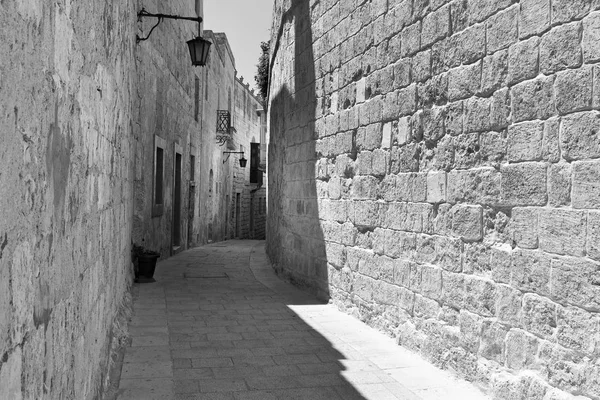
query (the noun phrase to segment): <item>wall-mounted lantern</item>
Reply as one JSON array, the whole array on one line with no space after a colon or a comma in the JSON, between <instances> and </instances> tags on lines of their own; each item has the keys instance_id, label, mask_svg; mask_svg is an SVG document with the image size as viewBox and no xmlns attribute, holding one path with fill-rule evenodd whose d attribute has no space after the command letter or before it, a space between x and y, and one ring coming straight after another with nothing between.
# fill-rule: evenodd
<instances>
[{"instance_id":1,"label":"wall-mounted lantern","mask_svg":"<svg viewBox=\"0 0 600 400\"><path fill-rule=\"evenodd\" d=\"M202 66L206 65L209 53L211 42L199 36L194 39L187 41L193 66ZM138 19L145 17L149 17L158 18L158 22L153 26L147 36L142 38L136 35L136 42L144 41L148 39L155 28L159 25L163 18L181 20L191 20L200 23L204 20L200 17L186 17L164 14L153 14L148 12L143 8L138 14Z\"/></svg>"},{"instance_id":2,"label":"wall-mounted lantern","mask_svg":"<svg viewBox=\"0 0 600 400\"><path fill-rule=\"evenodd\" d=\"M227 156L225 160L223 160L223 165L229 158L231 153L232 154L240 154L242 155L240 159L239 160L240 167L245 168L245 167L247 163L247 159L244 158L244 152L242 151L236 152L230 151L226 151L228 152L223 152L223 154L227 154Z\"/></svg>"}]
</instances>

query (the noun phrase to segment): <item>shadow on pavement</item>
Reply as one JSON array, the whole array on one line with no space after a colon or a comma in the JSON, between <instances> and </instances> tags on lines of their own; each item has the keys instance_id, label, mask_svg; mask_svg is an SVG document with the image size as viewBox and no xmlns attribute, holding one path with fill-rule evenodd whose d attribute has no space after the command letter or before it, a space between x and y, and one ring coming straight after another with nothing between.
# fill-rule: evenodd
<instances>
[{"instance_id":1,"label":"shadow on pavement","mask_svg":"<svg viewBox=\"0 0 600 400\"><path fill-rule=\"evenodd\" d=\"M140 292L135 306L137 315L144 314L140 297L144 291L163 291L166 308L167 336L172 364L173 391L178 399L329 399L363 399L360 393L340 375L345 368L341 363L345 358L332 344L301 319L289 306L322 304L309 295L279 280L267 264L265 255L249 258L250 251L247 246L256 246L257 241L237 242L236 246L215 244L188 251L160 263L157 273L157 283L137 286ZM158 322L159 316L148 318L147 323ZM137 347L134 336L133 351Z\"/></svg>"}]
</instances>

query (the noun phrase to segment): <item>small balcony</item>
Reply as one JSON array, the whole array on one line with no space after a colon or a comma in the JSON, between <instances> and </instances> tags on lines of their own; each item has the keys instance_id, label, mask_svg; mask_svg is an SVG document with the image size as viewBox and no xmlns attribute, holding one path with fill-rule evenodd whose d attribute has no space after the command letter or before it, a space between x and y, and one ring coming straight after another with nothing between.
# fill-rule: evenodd
<instances>
[{"instance_id":1,"label":"small balcony","mask_svg":"<svg viewBox=\"0 0 600 400\"><path fill-rule=\"evenodd\" d=\"M234 150L233 135L235 132L235 128L231 126L231 115L230 111L226 110L217 110L217 116L216 137L217 143L221 146L227 144L227 148L230 150Z\"/></svg>"}]
</instances>

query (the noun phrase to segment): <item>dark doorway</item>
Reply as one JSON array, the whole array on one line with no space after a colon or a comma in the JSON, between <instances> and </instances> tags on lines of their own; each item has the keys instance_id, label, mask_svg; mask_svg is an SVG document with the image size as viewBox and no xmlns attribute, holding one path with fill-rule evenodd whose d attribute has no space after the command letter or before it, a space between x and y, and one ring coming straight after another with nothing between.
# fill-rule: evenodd
<instances>
[{"instance_id":1,"label":"dark doorway","mask_svg":"<svg viewBox=\"0 0 600 400\"><path fill-rule=\"evenodd\" d=\"M178 248L181 244L181 181L182 159L182 155L179 153L175 153L175 174L173 198L173 220L172 239L173 247Z\"/></svg>"},{"instance_id":2,"label":"dark doorway","mask_svg":"<svg viewBox=\"0 0 600 400\"><path fill-rule=\"evenodd\" d=\"M190 154L190 176L189 189L188 212L188 243L187 247L190 248L193 246L194 240L194 229L195 207L196 188L195 177L195 156Z\"/></svg>"},{"instance_id":3,"label":"dark doorway","mask_svg":"<svg viewBox=\"0 0 600 400\"><path fill-rule=\"evenodd\" d=\"M240 227L241 199L241 195L240 193L236 193L235 214L235 236L236 238L240 237Z\"/></svg>"}]
</instances>

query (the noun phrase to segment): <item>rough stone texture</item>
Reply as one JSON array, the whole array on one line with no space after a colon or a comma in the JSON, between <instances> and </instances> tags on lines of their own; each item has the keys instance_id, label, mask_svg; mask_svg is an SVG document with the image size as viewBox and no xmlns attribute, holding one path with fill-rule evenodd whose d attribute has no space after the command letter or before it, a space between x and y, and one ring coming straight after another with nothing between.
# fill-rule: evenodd
<instances>
[{"instance_id":1,"label":"rough stone texture","mask_svg":"<svg viewBox=\"0 0 600 400\"><path fill-rule=\"evenodd\" d=\"M404 2L320 1L278 0L275 5L270 113L270 181L267 249L280 272L309 287L357 317L397 337L399 342L466 378L488 384L495 399L522 399L599 398L600 388L597 376L599 324L598 303L600 176L598 39L598 7L586 1L540 0L500 1ZM288 204L288 199L316 205L318 213L306 217ZM317 152L316 158L307 152L304 159L287 160L299 144Z\"/></svg>"},{"instance_id":2,"label":"rough stone texture","mask_svg":"<svg viewBox=\"0 0 600 400\"><path fill-rule=\"evenodd\" d=\"M1 161L3 168L0 178L0 378L0 399L55 399L64 398L93 399L98 397L105 383L108 370L113 323L133 276L130 257L133 174L133 121L137 120L133 106L136 83L136 3L131 1L82 2L4 2L0 8L1 27L0 62Z\"/></svg>"}]
</instances>

